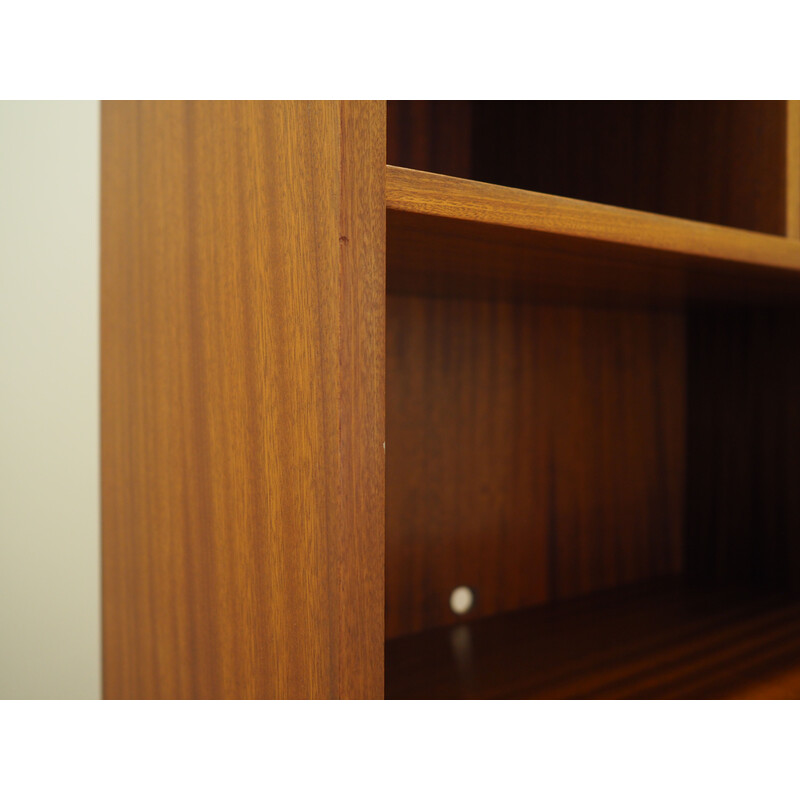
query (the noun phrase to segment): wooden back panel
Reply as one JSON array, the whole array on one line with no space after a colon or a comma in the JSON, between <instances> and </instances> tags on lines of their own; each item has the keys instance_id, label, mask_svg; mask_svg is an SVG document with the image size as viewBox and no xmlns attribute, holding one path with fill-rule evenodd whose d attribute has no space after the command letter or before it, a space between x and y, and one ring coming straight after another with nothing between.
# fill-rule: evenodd
<instances>
[{"instance_id":1,"label":"wooden back panel","mask_svg":"<svg viewBox=\"0 0 800 800\"><path fill-rule=\"evenodd\" d=\"M787 101L390 101L388 163L568 197L782 235L787 231L787 160L798 161L787 148Z\"/></svg>"},{"instance_id":2,"label":"wooden back panel","mask_svg":"<svg viewBox=\"0 0 800 800\"><path fill-rule=\"evenodd\" d=\"M682 568L685 432L685 329L683 313L562 307L466 299L389 295L387 313L387 636L393 637L457 621L448 604L451 589L466 583L477 594L472 618L677 572Z\"/></svg>"},{"instance_id":3,"label":"wooden back panel","mask_svg":"<svg viewBox=\"0 0 800 800\"><path fill-rule=\"evenodd\" d=\"M104 103L102 117L102 470L104 695L109 698L278 698L381 697L383 692L385 215L384 211L385 109L382 103L321 102L123 103Z\"/></svg>"},{"instance_id":4,"label":"wooden back panel","mask_svg":"<svg viewBox=\"0 0 800 800\"><path fill-rule=\"evenodd\" d=\"M456 621L447 604L451 588L464 583L477 590L473 618L686 569L697 582L796 583L800 561L797 551L797 435L796 313L748 309L760 299L746 292L724 304L685 302L678 290L672 310L618 292L581 299L499 286L498 274L507 268L547 272L548 256L537 251L525 262L507 230L495 238L487 227L468 235L454 224L428 241L390 217L390 289L387 343L387 635L392 637ZM390 101L388 163L792 237L800 236L800 105L796 102L566 102ZM601 264L589 263L581 288L590 283ZM428 278L438 272L448 276L443 287ZM632 261L632 273L646 283L647 275Z\"/></svg>"}]
</instances>

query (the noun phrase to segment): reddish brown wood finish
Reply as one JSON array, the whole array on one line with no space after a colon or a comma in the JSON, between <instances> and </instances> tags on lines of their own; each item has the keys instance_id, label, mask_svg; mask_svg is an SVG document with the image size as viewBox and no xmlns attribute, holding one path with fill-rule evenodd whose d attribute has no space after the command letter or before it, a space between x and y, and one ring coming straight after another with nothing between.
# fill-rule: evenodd
<instances>
[{"instance_id":1,"label":"reddish brown wood finish","mask_svg":"<svg viewBox=\"0 0 800 800\"><path fill-rule=\"evenodd\" d=\"M381 697L383 688L384 460L384 238L385 112L382 103L327 102L123 103L104 103L102 119L102 462L104 695L109 698L276 698Z\"/></svg>"},{"instance_id":2,"label":"reddish brown wood finish","mask_svg":"<svg viewBox=\"0 0 800 800\"><path fill-rule=\"evenodd\" d=\"M385 521L386 636L388 697L620 697L795 696L798 685L800 612L795 602L726 594L707 599L660 581L685 569L696 584L796 586L800 583L800 381L795 367L800 346L800 114L797 103L507 103L398 101L389 105L389 161L505 185L491 185L385 166L386 117L381 103L108 103L103 110L102 375L104 692L107 697L380 697L383 687ZM478 603L464 623L449 612L448 595L458 583L474 587ZM384 365L386 401L386 502L384 507Z\"/></svg>"},{"instance_id":3,"label":"reddish brown wood finish","mask_svg":"<svg viewBox=\"0 0 800 800\"><path fill-rule=\"evenodd\" d=\"M394 167L387 168L388 242L388 281L389 291L459 296L634 307L680 307L689 301L778 304L797 303L800 296L800 241L524 191Z\"/></svg>"},{"instance_id":4,"label":"reddish brown wood finish","mask_svg":"<svg viewBox=\"0 0 800 800\"><path fill-rule=\"evenodd\" d=\"M448 607L449 592L462 583L476 591L475 617L680 571L684 490L685 362L684 320L680 314L600 310L389 295L387 311L387 636L396 636L457 620Z\"/></svg>"}]
</instances>

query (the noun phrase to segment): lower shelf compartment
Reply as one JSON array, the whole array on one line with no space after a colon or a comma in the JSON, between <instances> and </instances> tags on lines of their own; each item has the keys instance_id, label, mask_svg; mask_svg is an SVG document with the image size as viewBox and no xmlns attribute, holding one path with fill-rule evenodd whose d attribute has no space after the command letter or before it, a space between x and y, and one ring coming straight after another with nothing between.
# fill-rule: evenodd
<instances>
[{"instance_id":1,"label":"lower shelf compartment","mask_svg":"<svg viewBox=\"0 0 800 800\"><path fill-rule=\"evenodd\" d=\"M717 698L800 699L800 598L727 591L711 593L690 589L678 581L666 581L619 589L548 606L527 609L387 641L385 694L387 699L545 699L566 698L713 699Z\"/></svg>"}]
</instances>

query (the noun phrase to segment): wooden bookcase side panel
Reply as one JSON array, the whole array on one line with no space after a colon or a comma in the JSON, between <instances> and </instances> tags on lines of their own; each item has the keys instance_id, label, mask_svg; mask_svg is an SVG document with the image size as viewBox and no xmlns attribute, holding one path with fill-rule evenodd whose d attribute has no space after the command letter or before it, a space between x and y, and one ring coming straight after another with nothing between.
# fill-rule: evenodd
<instances>
[{"instance_id":1,"label":"wooden bookcase side panel","mask_svg":"<svg viewBox=\"0 0 800 800\"><path fill-rule=\"evenodd\" d=\"M102 248L101 301L103 624L104 693L107 698L375 698L383 695L384 545L385 105L377 102L111 102L102 109Z\"/></svg>"}]
</instances>

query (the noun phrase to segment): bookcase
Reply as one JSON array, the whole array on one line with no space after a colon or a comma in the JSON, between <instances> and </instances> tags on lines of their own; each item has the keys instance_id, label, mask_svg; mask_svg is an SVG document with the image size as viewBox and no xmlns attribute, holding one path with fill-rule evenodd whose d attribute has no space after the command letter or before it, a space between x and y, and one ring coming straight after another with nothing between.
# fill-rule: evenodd
<instances>
[{"instance_id":1,"label":"bookcase","mask_svg":"<svg viewBox=\"0 0 800 800\"><path fill-rule=\"evenodd\" d=\"M103 107L101 312L104 692L107 697L250 698L657 698L800 697L800 181L800 109L796 101L485 101L105 103Z\"/></svg>"}]
</instances>

